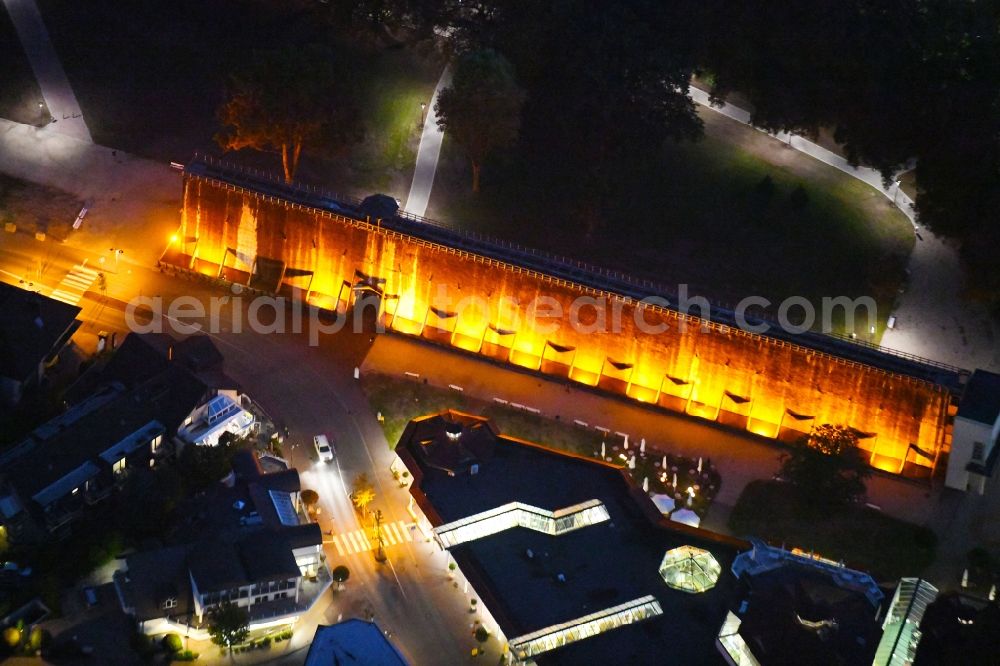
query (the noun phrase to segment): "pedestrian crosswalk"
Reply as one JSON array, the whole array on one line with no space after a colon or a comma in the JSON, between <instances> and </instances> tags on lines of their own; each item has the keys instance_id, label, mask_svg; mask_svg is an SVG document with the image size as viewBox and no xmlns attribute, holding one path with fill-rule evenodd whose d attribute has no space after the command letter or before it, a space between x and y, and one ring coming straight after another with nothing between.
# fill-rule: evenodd
<instances>
[{"instance_id":1,"label":"pedestrian crosswalk","mask_svg":"<svg viewBox=\"0 0 1000 666\"><path fill-rule=\"evenodd\" d=\"M374 550L377 546L377 541L374 532L374 528L369 529L360 529L335 535L328 541L334 545L340 556ZM382 525L382 538L384 546L388 547L405 541L410 543L413 539L409 529L413 526L401 520L393 523L386 523Z\"/></svg>"},{"instance_id":2,"label":"pedestrian crosswalk","mask_svg":"<svg viewBox=\"0 0 1000 666\"><path fill-rule=\"evenodd\" d=\"M75 265L52 292L51 297L72 305L77 304L84 294L91 286L98 277L99 272L83 265Z\"/></svg>"}]
</instances>

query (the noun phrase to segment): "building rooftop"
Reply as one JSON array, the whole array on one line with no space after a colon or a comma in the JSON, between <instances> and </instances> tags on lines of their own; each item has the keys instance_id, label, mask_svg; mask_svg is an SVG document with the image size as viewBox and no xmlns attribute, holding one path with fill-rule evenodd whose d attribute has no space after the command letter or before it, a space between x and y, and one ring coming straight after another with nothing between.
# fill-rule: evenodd
<instances>
[{"instance_id":1,"label":"building rooftop","mask_svg":"<svg viewBox=\"0 0 1000 666\"><path fill-rule=\"evenodd\" d=\"M236 385L231 381L218 381L223 375L220 369L223 361L222 356L208 335L194 335L180 341L165 333L130 333L105 362L92 367L67 390L66 399L71 405L80 402L108 383L118 383L128 388L132 388L148 380L167 369L174 362L181 364L207 384L218 388Z\"/></svg>"},{"instance_id":2,"label":"building rooftop","mask_svg":"<svg viewBox=\"0 0 1000 666\"><path fill-rule=\"evenodd\" d=\"M967 384L960 403L957 415L967 419L992 426L1000 415L1000 374L990 372L982 370L976 370L972 375Z\"/></svg>"},{"instance_id":3,"label":"building rooftop","mask_svg":"<svg viewBox=\"0 0 1000 666\"><path fill-rule=\"evenodd\" d=\"M662 615L587 638L536 657L539 664L618 663L661 663L668 654L675 663L722 663L713 644L730 604L736 580L728 570L743 542L667 522L640 490L633 487L618 467L561 453L499 434L488 420L451 411L411 421L396 449L415 477L412 491L435 527L516 502L551 513L595 500L606 509L608 518L568 531L545 534L543 525L529 529L507 529L459 544L450 550L509 640L649 596L662 608ZM669 588L658 570L667 551L687 544L711 552L723 569L716 585L703 593L693 594ZM455 423L463 426L457 439Z\"/></svg>"},{"instance_id":4,"label":"building rooftop","mask_svg":"<svg viewBox=\"0 0 1000 666\"><path fill-rule=\"evenodd\" d=\"M77 405L81 413L77 419L71 411L57 418L58 424L53 427L43 426L18 446L5 461L4 474L23 497L30 497L89 461L94 461L101 453L114 446L129 447L128 437L139 430L173 431L201 400L206 392L206 386L182 367L174 366L127 392L119 387L109 394L111 399Z\"/></svg>"},{"instance_id":5,"label":"building rooftop","mask_svg":"<svg viewBox=\"0 0 1000 666\"><path fill-rule=\"evenodd\" d=\"M188 616L193 610L187 561L189 546L184 545L139 552L128 556L126 560L128 571L129 585L118 588L127 591L126 605L135 609L136 618L141 621L162 617L169 611L170 616ZM166 600L175 600L177 605L169 608L163 608Z\"/></svg>"},{"instance_id":6,"label":"building rooftop","mask_svg":"<svg viewBox=\"0 0 1000 666\"><path fill-rule=\"evenodd\" d=\"M406 666L407 663L399 652L385 636L376 624L358 619L349 619L334 625L322 625L318 626L305 661L305 666L348 666L352 665L367 666Z\"/></svg>"},{"instance_id":7,"label":"building rooftop","mask_svg":"<svg viewBox=\"0 0 1000 666\"><path fill-rule=\"evenodd\" d=\"M879 617L884 595L869 575L839 565L754 542L754 549L739 555L733 569L741 579L739 602L734 608L740 619L739 634L758 662L768 666L807 664L818 666L869 666L872 662L882 631Z\"/></svg>"},{"instance_id":8,"label":"building rooftop","mask_svg":"<svg viewBox=\"0 0 1000 666\"><path fill-rule=\"evenodd\" d=\"M51 357L79 325L75 318L82 311L79 307L4 283L0 283L0 376L22 381L29 377L43 361Z\"/></svg>"}]
</instances>

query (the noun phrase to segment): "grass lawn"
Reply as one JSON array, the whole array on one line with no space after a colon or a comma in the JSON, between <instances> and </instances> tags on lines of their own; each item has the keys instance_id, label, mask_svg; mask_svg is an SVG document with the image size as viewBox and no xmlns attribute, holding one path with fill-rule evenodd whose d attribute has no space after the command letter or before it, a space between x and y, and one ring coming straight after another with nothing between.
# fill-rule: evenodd
<instances>
[{"instance_id":1,"label":"grass lawn","mask_svg":"<svg viewBox=\"0 0 1000 666\"><path fill-rule=\"evenodd\" d=\"M902 576L918 576L934 560L936 537L929 529L892 518L880 512L862 507L847 507L818 516L806 507L792 487L783 483L767 481L754 481L745 488L730 516L729 527L733 534L740 536L755 536L789 548L796 547L836 560L844 560L848 566L871 572L877 580L895 580Z\"/></svg>"},{"instance_id":2,"label":"grass lawn","mask_svg":"<svg viewBox=\"0 0 1000 666\"><path fill-rule=\"evenodd\" d=\"M63 191L10 177L0 173L0 224L15 223L19 232L35 233L41 231L57 238L65 238L69 233L71 225L84 202Z\"/></svg>"},{"instance_id":3,"label":"grass lawn","mask_svg":"<svg viewBox=\"0 0 1000 666\"><path fill-rule=\"evenodd\" d=\"M0 61L3 71L0 81L0 117L20 123L40 125L49 116L47 107L39 108L39 102L43 102L42 95L9 14L5 6L0 3Z\"/></svg>"},{"instance_id":4,"label":"grass lawn","mask_svg":"<svg viewBox=\"0 0 1000 666\"><path fill-rule=\"evenodd\" d=\"M384 418L383 429L390 447L396 446L407 423L414 418L448 409L453 409L491 418L504 434L590 457L600 449L601 437L598 432L497 404L470 398L457 391L420 383L414 380L377 374L362 377L362 386L373 409L381 413Z\"/></svg>"},{"instance_id":5,"label":"grass lawn","mask_svg":"<svg viewBox=\"0 0 1000 666\"><path fill-rule=\"evenodd\" d=\"M429 100L441 69L433 60L404 49L378 46L344 37L337 27L326 24L302 4L257 3L251 12L240 0L148 0L139 11L125 11L115 0L92 0L84 4L67 0L39 0L39 4L96 142L160 160L188 160L195 151L218 153L213 137L220 129L216 116L229 74L258 49L313 43L327 44L353 78L350 84L367 129L365 142L339 155L309 154L307 147L299 173L300 178L350 195L395 187L401 170L412 168L420 115L419 100ZM279 157L247 150L231 157L252 166L280 173Z\"/></svg>"},{"instance_id":6,"label":"grass lawn","mask_svg":"<svg viewBox=\"0 0 1000 666\"><path fill-rule=\"evenodd\" d=\"M818 305L823 297L872 295L878 303L878 326L882 327L905 276L905 264L914 243L912 227L884 196L861 182L786 147L763 134L708 111L701 112L707 128L703 141L670 146L655 165L623 164L616 172L614 206L605 212L603 226L587 234L581 222L566 214L569 202L554 200L518 172L518 165L509 158L495 160L484 169L482 194L475 198L469 191L468 164L459 147L447 139L429 214L447 222L674 284L689 283L692 293L703 293L722 302L736 303L745 296L759 294L776 303L787 296L802 295ZM869 323L862 313L853 330L867 340ZM847 334L839 308L833 316L834 331ZM771 196L762 195L758 186L768 176L773 184ZM796 202L793 192L801 186L806 201Z\"/></svg>"}]
</instances>

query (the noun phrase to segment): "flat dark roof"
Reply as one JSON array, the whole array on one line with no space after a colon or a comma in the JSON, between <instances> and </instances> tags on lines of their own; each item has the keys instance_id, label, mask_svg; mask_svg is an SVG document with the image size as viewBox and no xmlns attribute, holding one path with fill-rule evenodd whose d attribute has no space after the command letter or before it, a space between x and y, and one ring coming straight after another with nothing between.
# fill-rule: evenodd
<instances>
[{"instance_id":1,"label":"flat dark roof","mask_svg":"<svg viewBox=\"0 0 1000 666\"><path fill-rule=\"evenodd\" d=\"M599 462L572 456L500 435L486 419L450 412L411 421L396 448L408 465L416 466L413 489L432 522L443 524L515 501L552 511L597 498L606 506L611 520L558 536L516 528L449 549L469 576L509 639L649 595L657 598L664 616L625 626L539 656L540 664L631 663L723 663L714 643L733 598L736 581L729 569L743 542L699 530L668 527L641 491L634 488L619 469ZM666 551L686 544L711 551L723 569L716 587L704 593L690 594L669 588L658 571ZM435 458L455 459L444 451L452 443L475 454L476 474L467 470L453 474L434 463ZM447 437L448 424L456 420L467 426L457 443Z\"/></svg>"},{"instance_id":2,"label":"flat dark roof","mask_svg":"<svg viewBox=\"0 0 1000 666\"><path fill-rule=\"evenodd\" d=\"M4 283L0 283L0 376L22 381L28 378L37 369L39 364L57 351L56 347L64 343L80 323L75 319L82 309L76 306Z\"/></svg>"},{"instance_id":3,"label":"flat dark roof","mask_svg":"<svg viewBox=\"0 0 1000 666\"><path fill-rule=\"evenodd\" d=\"M770 666L870 666L882 633L880 624L877 620L878 606L867 599L863 592L838 585L829 573L793 563L786 563L779 567L750 577L746 580L745 597L748 602L746 611L743 615L739 633L760 663ZM821 623L811 627L804 623Z\"/></svg>"},{"instance_id":4,"label":"flat dark roof","mask_svg":"<svg viewBox=\"0 0 1000 666\"><path fill-rule=\"evenodd\" d=\"M205 385L183 367L173 366L130 391L124 391L114 399L67 426L58 430L43 441L29 442L18 447L17 457L4 466L3 472L26 502L38 491L61 478L87 461L96 460L99 454L152 421L160 422L168 434L173 432L187 415L196 407L207 390Z\"/></svg>"},{"instance_id":5,"label":"flat dark roof","mask_svg":"<svg viewBox=\"0 0 1000 666\"><path fill-rule=\"evenodd\" d=\"M1000 374L990 372L982 370L976 370L972 375L967 384L958 409L957 415L977 422L991 425L995 423L1000 412Z\"/></svg>"}]
</instances>

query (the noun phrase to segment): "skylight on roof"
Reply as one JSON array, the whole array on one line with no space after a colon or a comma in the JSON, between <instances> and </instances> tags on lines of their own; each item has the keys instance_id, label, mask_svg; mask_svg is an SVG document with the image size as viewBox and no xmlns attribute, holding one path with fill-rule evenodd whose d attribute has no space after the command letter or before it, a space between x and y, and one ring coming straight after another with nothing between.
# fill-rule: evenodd
<instances>
[{"instance_id":1,"label":"skylight on roof","mask_svg":"<svg viewBox=\"0 0 1000 666\"><path fill-rule=\"evenodd\" d=\"M294 526L298 524L298 519L290 494L282 491L270 490L269 494L280 521L283 525L290 526Z\"/></svg>"}]
</instances>

